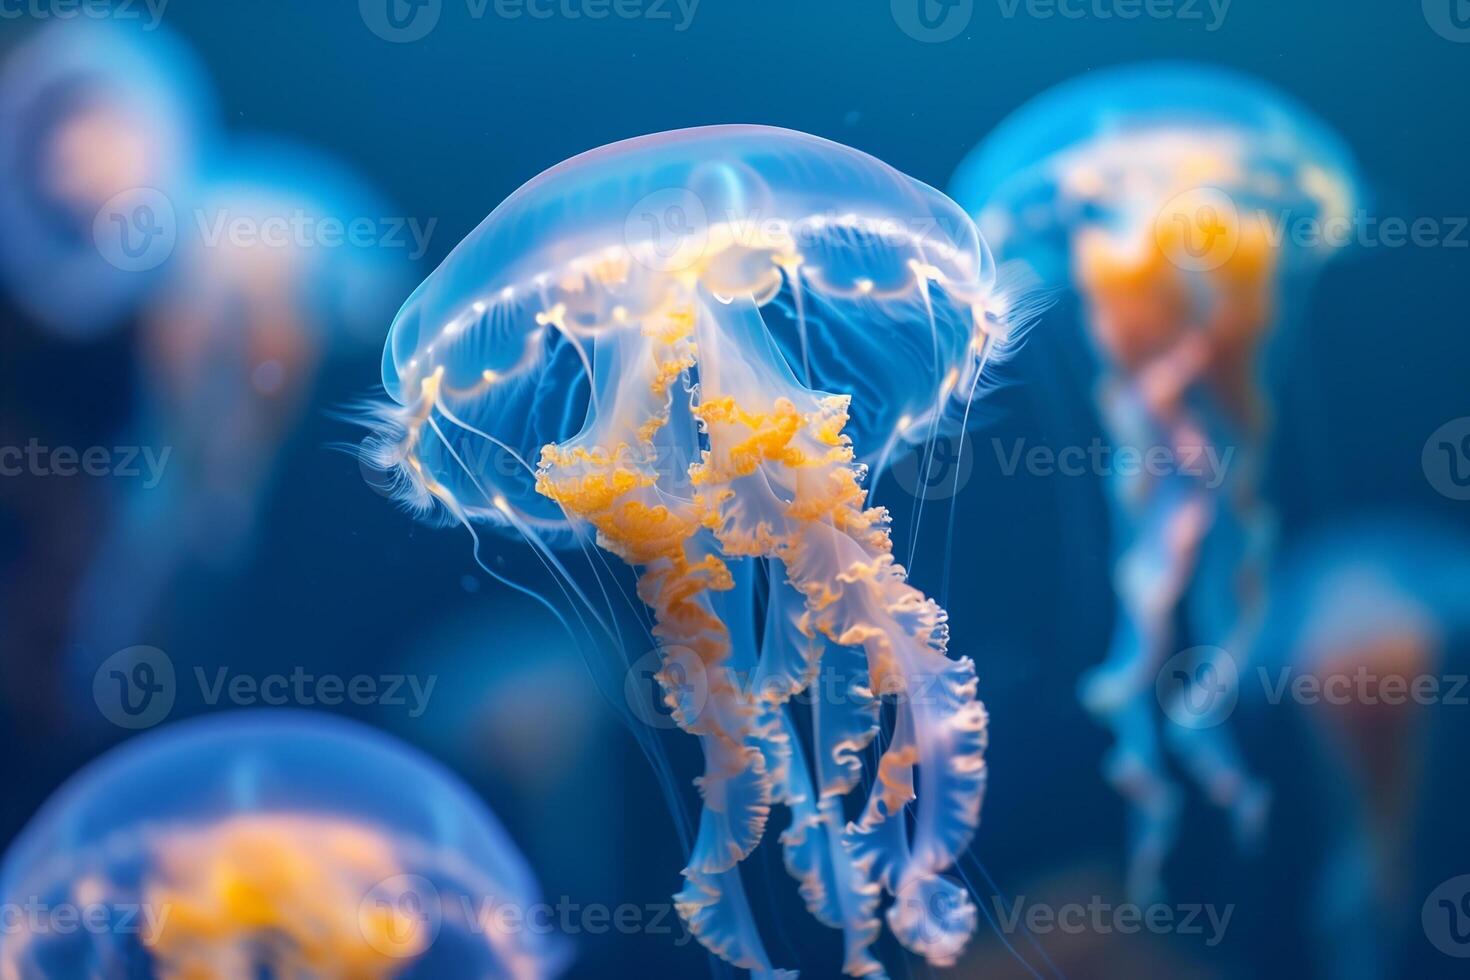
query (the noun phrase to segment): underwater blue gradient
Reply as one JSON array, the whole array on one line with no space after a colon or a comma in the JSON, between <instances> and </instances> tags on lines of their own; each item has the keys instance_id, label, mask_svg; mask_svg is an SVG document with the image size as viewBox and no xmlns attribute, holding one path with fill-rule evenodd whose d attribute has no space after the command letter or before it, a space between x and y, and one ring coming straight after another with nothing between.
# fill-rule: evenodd
<instances>
[{"instance_id":1,"label":"underwater blue gradient","mask_svg":"<svg viewBox=\"0 0 1470 980\"><path fill-rule=\"evenodd\" d=\"M1470 78L1467 50L1430 30L1418 5L1235 3L1219 31L1186 21L1036 18L974 3L968 28L946 43L922 43L897 28L890 5L703 0L687 31L653 19L471 18L464 4L445 0L438 28L418 43L390 44L365 27L353 4L173 2L164 23L199 51L229 124L320 145L390 192L403 216L439 222L412 280L421 280L524 179L587 148L646 133L733 122L783 126L851 145L941 188L969 151L1017 107L1058 83L1124 64L1184 59L1258 77L1323 118L1356 155L1378 216L1470 215L1470 136L1453 111ZM953 550L946 601L955 633L987 638L974 655L992 717L991 789L977 848L1006 900L1122 902L1124 808L1097 773L1109 741L1076 701L1076 680L1104 651L1114 622L1103 480L1008 468L1012 449L1085 447L1102 432L1091 399L1097 364L1066 298L1032 334L1012 366L1017 383L994 393L995 416L964 445L972 466L957 495L954 534L928 515L910 535L916 504L896 478L878 483L920 585L940 592L942 555ZM471 610L490 617L478 649L488 663L534 661L559 624L476 567L460 533L432 533L385 504L350 456L323 448L357 437L335 414L379 392L377 348L325 363L302 423L280 446L248 558L233 574L204 568L182 577L134 640L166 649L180 679L174 719L222 711L199 691L193 672L355 674L438 670L441 691L484 684L483 664L404 668L440 626ZM1283 549L1326 522L1396 508L1465 528L1464 506L1429 487L1418 461L1427 436L1466 411L1463 250L1369 249L1327 266L1299 320L1304 353L1275 385L1279 431L1266 469ZM1236 906L1222 943L1207 947L1200 936L1018 934L981 924L970 969L991 977L1032 977L1006 947L1045 977L1213 976L1291 980L1328 975L1315 941L1323 828L1337 819L1319 782L1333 778L1289 713L1244 702L1230 723L1253 770L1274 787L1278 819L1259 859L1221 845L1228 831L1202 799L1186 797L1183 820L1204 829L1180 840L1168 881L1178 899ZM55 673L69 591L96 545L99 520L126 480L0 478L0 649L6 657L0 730L7 742L0 831L12 836L67 775L130 732L73 732ZM548 830L543 807L528 806L493 772L455 765L522 844L548 895L655 906L675 887L682 848L659 785L633 738L607 728L595 739L608 783L569 793L555 825L606 819L616 838ZM0 297L0 445L134 443L126 424L147 396L133 369L131 323L90 344L58 342L13 295ZM1415 854L1434 884L1470 868L1464 781L1453 779L1467 734L1460 709L1443 708L1428 765L1436 772ZM570 977L708 976L711 968L696 943L645 928L577 935ZM749 883L775 956L814 971L841 953L836 932L790 926L807 915L776 860ZM444 729L465 743L460 703L436 695L422 719L384 703L333 707L453 761ZM1451 977L1458 965L1430 945L1412 920L1390 977ZM543 591L554 587L540 564L517 543L488 536L481 553L489 567ZM33 24L0 24L0 58L36 31ZM698 771L690 745L664 739L680 777ZM584 889L577 861L606 870L615 885ZM1007 912L982 891L981 913ZM618 676L611 713L626 708ZM969 859L964 874L986 887Z\"/></svg>"}]
</instances>

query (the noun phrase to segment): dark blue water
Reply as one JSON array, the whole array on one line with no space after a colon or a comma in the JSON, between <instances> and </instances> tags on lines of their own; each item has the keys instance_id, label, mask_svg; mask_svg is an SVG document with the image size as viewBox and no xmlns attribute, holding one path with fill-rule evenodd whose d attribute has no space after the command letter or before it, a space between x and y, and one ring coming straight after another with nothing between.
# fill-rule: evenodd
<instances>
[{"instance_id":1,"label":"dark blue water","mask_svg":"<svg viewBox=\"0 0 1470 980\"><path fill-rule=\"evenodd\" d=\"M1008 16L1009 4L980 0L958 38L927 44L902 32L886 1L701 0L684 30L677 5L667 19L476 16L463 0L444 0L438 27L417 43L392 44L371 33L352 2L171 2L164 20L195 45L215 77L230 127L287 134L332 150L387 190L402 215L436 222L420 277L517 185L567 156L620 138L686 126L745 121L790 127L854 145L937 187L997 121L1048 86L1089 71L1149 58L1195 59L1252 73L1292 94L1339 132L1357 155L1377 215L1443 220L1470 214L1469 46L1436 34L1418 3L1234 1L1217 27L1203 2L1197 19ZM1037 330L1015 369L1021 383L996 394L997 421L975 440L975 472L959 499L949 596L956 647L976 659L992 718L991 785L976 851L1003 895L979 887L986 911L1004 913L1010 900L1119 903L1125 814L1097 773L1106 740L1075 702L1076 677L1103 654L1111 621L1105 504L1097 481L1004 475L991 440L1082 446L1101 432L1089 399L1093 367L1072 305L1061 303ZM565 641L550 615L508 597L474 565L465 534L419 527L367 487L354 459L326 447L357 436L328 413L373 391L375 354L330 362L305 420L284 448L256 544L244 569L185 575L139 641L166 649L182 670L390 672L423 662L433 637L483 630L465 655L436 663L442 699L497 674L484 661L534 661ZM1470 506L1435 493L1419 462L1425 438L1445 421L1470 413L1470 340L1462 291L1470 265L1470 231L1453 245L1362 248L1331 266L1317 285L1277 392L1279 433L1270 480L1286 540L1360 510L1402 509L1470 526ZM1192 798L1170 880L1173 901L1235 908L1221 943L1180 929L1164 935L1052 931L1035 939L1067 977L1316 977L1310 941L1322 827L1331 824L1304 758L1301 720L1270 713L1239 728L1253 766L1278 786L1278 817L1262 853L1239 855L1218 812ZM602 712L572 778L527 802L491 744L479 745L474 708L410 717L392 706L341 707L441 755L474 782L525 846L548 896L656 907L679 885L680 849L659 790L636 746L572 675L581 712ZM135 402L127 334L89 345L61 345L8 321L4 353L5 404L19 430L86 445L112 439ZM72 730L46 667L56 637L39 629L7 639L3 827L10 833L68 773L123 733ZM1434 883L1469 871L1462 723L1441 705L1446 730L1431 769L1433 816L1418 842L1406 937L1393 977L1454 976L1459 965L1425 942L1417 903ZM9 608L59 599L68 579L21 589L36 552L95 539L100 487L8 486L0 539ZM649 929L578 934L574 977L705 975L708 965L668 918L671 936ZM813 977L835 976L836 938L802 913L772 847L750 892L761 908L774 958ZM982 922L978 955L955 976L1030 977ZM919 584L938 589L945 543L943 521L928 519L915 561ZM502 573L536 579L527 554L495 541L490 559ZM39 527L40 495L74 496L69 516ZM664 736L686 787L695 762L677 734ZM1017 952L1042 976L1053 975L1033 944L1012 933ZM185 692L176 717L213 710L197 692ZM883 946L897 976L928 976ZM887 486L899 527L908 528L906 497ZM19 36L25 22L3 21L0 35Z\"/></svg>"}]
</instances>

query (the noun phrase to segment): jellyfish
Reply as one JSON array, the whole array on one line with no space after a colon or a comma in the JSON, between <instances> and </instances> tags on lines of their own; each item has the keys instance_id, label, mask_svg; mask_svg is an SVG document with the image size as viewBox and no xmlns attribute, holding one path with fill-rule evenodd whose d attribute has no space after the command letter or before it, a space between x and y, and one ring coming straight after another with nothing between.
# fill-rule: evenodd
<instances>
[{"instance_id":1,"label":"jellyfish","mask_svg":"<svg viewBox=\"0 0 1470 980\"><path fill-rule=\"evenodd\" d=\"M522 537L552 569L588 629L611 618L568 573L559 552L582 552L595 568L605 551L636 571L636 595L651 613L664 705L702 749L701 809L676 908L708 951L760 977L777 977L745 896L740 866L762 840L774 806L790 812L779 843L807 907L820 922L843 931L846 974L883 975L871 946L879 934L882 893L894 896L885 920L902 944L936 964L953 963L973 929L977 912L961 885L944 874L972 841L985 783L986 719L971 658L950 656L946 612L914 586L892 552L886 510L868 504L867 473L940 432L962 425L988 365L1015 347L1033 305L1017 282L1009 293L969 218L944 195L861 152L802 133L757 126L716 126L645 136L593 150L551 168L514 192L422 283L392 323L382 373L390 398L365 449L408 507L442 521ZM868 793L850 800L867 773Z\"/></svg>"},{"instance_id":2,"label":"jellyfish","mask_svg":"<svg viewBox=\"0 0 1470 980\"><path fill-rule=\"evenodd\" d=\"M77 339L95 335L125 319L164 273L166 240L211 141L215 115L208 81L187 47L165 29L143 30L120 20L79 19L54 22L14 49L0 73L0 282L24 311L55 332Z\"/></svg>"},{"instance_id":3,"label":"jellyfish","mask_svg":"<svg viewBox=\"0 0 1470 980\"><path fill-rule=\"evenodd\" d=\"M159 596L182 566L202 565L228 571L246 554L261 497L268 487L279 448L298 421L324 357L360 350L367 323L384 318L407 291L408 253L345 231L358 221L380 222L393 213L377 192L348 167L311 148L274 138L238 136L219 160L207 168L182 224L172 273L146 301L140 333L139 385L143 405L130 433L135 444L151 452L155 473L129 485L77 593L69 655L83 676L114 651L137 643Z\"/></svg>"},{"instance_id":4,"label":"jellyfish","mask_svg":"<svg viewBox=\"0 0 1470 980\"><path fill-rule=\"evenodd\" d=\"M0 951L0 974L10 980L42 980L61 976L181 978L253 976L387 978L463 976L531 980L555 976L565 952L538 909L538 888L528 867L495 817L453 775L422 755L363 725L305 712L271 710L240 712L166 726L114 750L68 781L39 811L5 854L0 883L9 917Z\"/></svg>"},{"instance_id":5,"label":"jellyfish","mask_svg":"<svg viewBox=\"0 0 1470 980\"><path fill-rule=\"evenodd\" d=\"M1259 487L1260 460L1270 421L1262 377L1267 340L1307 293L1311 278L1343 243L1358 192L1352 160L1335 136L1305 110L1260 82L1215 69L1180 64L1130 67L1063 84L1018 110L962 162L952 192L974 215L1000 258L1029 261L1045 282L1074 286L1101 368L1096 405L1116 449L1165 453L1170 465L1128 466L1106 473L1115 557L1116 622L1106 661L1082 681L1083 701L1116 738L1106 769L1131 808L1130 890L1136 897L1156 897L1182 804L1157 734L1157 696L1171 719L1194 720L1190 707L1224 703L1233 679L1216 650L1242 655L1248 645L1273 526ZM1246 844L1258 837L1268 799L1264 786L1246 773L1225 729L1201 715L1198 723L1166 725L1173 754L1215 804L1229 812L1237 837ZM1181 621L1196 653L1170 658ZM1171 693L1155 680L1166 666L1186 679ZM1307 222L1317 235L1289 233Z\"/></svg>"},{"instance_id":6,"label":"jellyfish","mask_svg":"<svg viewBox=\"0 0 1470 980\"><path fill-rule=\"evenodd\" d=\"M1338 980L1392 976L1409 912L1417 908L1414 849L1427 843L1421 827L1425 775L1433 769L1432 702L1452 697L1470 630L1470 534L1420 517L1382 513L1331 523L1288 550L1271 578L1255 658L1269 689L1283 694L1302 677L1316 681L1303 709L1328 791L1324 804L1326 854L1311 904L1325 975Z\"/></svg>"}]
</instances>

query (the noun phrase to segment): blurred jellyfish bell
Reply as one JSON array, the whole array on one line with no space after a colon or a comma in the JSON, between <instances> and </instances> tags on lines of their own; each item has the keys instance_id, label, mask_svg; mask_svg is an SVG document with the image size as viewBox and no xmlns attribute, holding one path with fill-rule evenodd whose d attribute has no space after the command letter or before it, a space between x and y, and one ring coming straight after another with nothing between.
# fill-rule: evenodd
<instances>
[{"instance_id":1,"label":"blurred jellyfish bell","mask_svg":"<svg viewBox=\"0 0 1470 980\"><path fill-rule=\"evenodd\" d=\"M1176 465L1168 472L1110 473L1119 614L1108 661L1084 680L1083 700L1118 737L1108 774L1135 807L1130 887L1137 896L1156 896L1163 860L1172 844L1180 803L1154 732L1158 697L1173 720L1225 671L1215 655L1165 663L1175 646L1175 614L1184 606L1190 642L1243 654L1270 536L1270 517L1258 496L1259 457L1270 418L1260 380L1268 336L1299 305L1315 272L1348 241L1360 191L1350 154L1322 122L1268 85L1199 65L1161 64L1098 73L1056 87L1014 113L962 163L953 180L954 196L973 213L1000 258L1026 261L1049 283L1073 285L1104 374L1097 391L1100 414L1116 448L1169 452ZM1213 801L1229 810L1241 839L1253 839L1264 820L1265 789L1245 776L1223 726L1190 723L1168 726L1176 755ZM1176 697L1155 686L1162 669L1194 676Z\"/></svg>"},{"instance_id":2,"label":"blurred jellyfish bell","mask_svg":"<svg viewBox=\"0 0 1470 980\"><path fill-rule=\"evenodd\" d=\"M1327 126L1285 95L1256 80L1229 71L1185 63L1159 63L1097 72L1050 89L1009 116L959 165L951 191L972 212L998 255L1026 255L1050 281L1066 281L1077 266L1077 238L1098 230L1141 248L1164 216L1163 245L1171 230L1202 230L1212 203L1227 205L1216 217L1250 219L1315 218L1325 225L1352 215L1359 192L1352 156ZM1281 249L1280 267L1297 268L1332 255L1334 236L1322 234ZM1179 217L1170 205L1178 196L1206 190L1220 190L1222 199L1199 198L1202 214Z\"/></svg>"},{"instance_id":3,"label":"blurred jellyfish bell","mask_svg":"<svg viewBox=\"0 0 1470 980\"><path fill-rule=\"evenodd\" d=\"M1216 398L1244 425L1254 405L1255 356L1267 330L1281 320L1282 306L1300 296L1308 278L1351 239L1351 223L1362 194L1351 154L1325 124L1280 92L1245 76L1197 65L1164 63L1096 73L1051 89L1010 116L961 163L952 182L953 195L972 212L998 255L1030 262L1048 283L1073 283L1086 304L1092 337L1111 372L1138 373L1176 349L1184 336L1204 334L1210 345L1203 370Z\"/></svg>"},{"instance_id":4,"label":"blurred jellyfish bell","mask_svg":"<svg viewBox=\"0 0 1470 980\"><path fill-rule=\"evenodd\" d=\"M1416 908L1415 850L1426 851L1422 816L1427 775L1437 758L1460 749L1430 723L1437 702L1453 703L1470 635L1470 538L1460 529L1408 515L1383 513L1328 524L1288 550L1272 578L1255 658L1277 683L1315 682L1303 710L1314 736L1315 760L1325 773L1324 825L1311 830L1328 845L1311 907L1325 976L1340 980L1390 976Z\"/></svg>"},{"instance_id":5,"label":"blurred jellyfish bell","mask_svg":"<svg viewBox=\"0 0 1470 980\"><path fill-rule=\"evenodd\" d=\"M970 219L945 196L859 151L804 134L758 126L721 126L659 134L607 146L561 163L524 185L491 214L417 290L395 320L384 355L383 381L393 399L367 449L380 464L396 468L399 495L415 509L525 537L551 567L562 568L551 546L595 543L638 571L638 595L652 610L664 705L703 748L702 811L677 908L710 951L759 976L775 975L741 884L740 864L758 846L774 803L793 811L782 840L786 862L815 918L844 932L844 969L853 976L882 973L873 953L881 891L894 895L887 922L904 945L937 964L953 963L973 929L977 913L961 886L943 875L966 849L977 824L985 775L986 720L971 659L948 657L946 612L911 585L892 555L885 510L867 507L866 468L965 421L987 362L1013 344L1032 307L1003 288ZM871 791L850 823L844 803L860 782L886 699L898 720L883 745ZM561 583L583 624L614 618L567 577ZM815 702L807 729L793 721L801 701Z\"/></svg>"},{"instance_id":6,"label":"blurred jellyfish bell","mask_svg":"<svg viewBox=\"0 0 1470 980\"><path fill-rule=\"evenodd\" d=\"M157 425L175 448L176 466L191 467L203 501L224 505L193 530L216 545L243 536L274 452L295 420L325 355L365 350L368 336L380 340L382 322L408 289L409 242L386 240L392 208L351 169L314 150L279 139L238 138L207 169L184 222L174 269L152 298L144 315L143 370Z\"/></svg>"},{"instance_id":7,"label":"blurred jellyfish bell","mask_svg":"<svg viewBox=\"0 0 1470 980\"><path fill-rule=\"evenodd\" d=\"M6 977L113 976L183 977L316 976L395 978L462 976L531 980L555 976L561 957L556 938L534 928L506 928L506 907L528 915L539 894L531 872L496 819L453 775L414 751L360 724L273 709L171 725L115 750L74 777L48 801L6 853L0 884L7 909L39 909L6 934L0 962ZM63 907L109 917L107 929L78 929L47 914Z\"/></svg>"},{"instance_id":8,"label":"blurred jellyfish bell","mask_svg":"<svg viewBox=\"0 0 1470 980\"><path fill-rule=\"evenodd\" d=\"M86 337L118 324L161 276L175 240L178 218L190 199L199 161L212 137L215 115L210 83L185 45L165 29L143 30L122 20L79 19L52 22L15 49L0 70L0 282L24 310L64 336Z\"/></svg>"},{"instance_id":9,"label":"blurred jellyfish bell","mask_svg":"<svg viewBox=\"0 0 1470 980\"><path fill-rule=\"evenodd\" d=\"M188 210L179 214L181 233L169 273L147 300L140 339L143 411L135 422L137 445L168 447L158 480L119 498L115 515L78 592L71 649L79 676L87 676L101 658L131 644L179 568L194 563L229 569L247 552L262 497L269 486L280 447L296 424L325 356L371 350L363 339L406 293L411 262L407 248L385 244L381 233L392 207L346 166L307 148L279 140L244 138L208 166Z\"/></svg>"},{"instance_id":10,"label":"blurred jellyfish bell","mask_svg":"<svg viewBox=\"0 0 1470 980\"><path fill-rule=\"evenodd\" d=\"M381 341L383 317L403 299L416 245L386 198L348 166L313 148L277 137L248 135L234 138L227 148L209 161L187 216L182 216L178 265L163 294L163 305L222 314L238 326L260 330L272 316L284 316L296 330L314 336L316 347L352 350L352 344L375 345Z\"/></svg>"}]
</instances>

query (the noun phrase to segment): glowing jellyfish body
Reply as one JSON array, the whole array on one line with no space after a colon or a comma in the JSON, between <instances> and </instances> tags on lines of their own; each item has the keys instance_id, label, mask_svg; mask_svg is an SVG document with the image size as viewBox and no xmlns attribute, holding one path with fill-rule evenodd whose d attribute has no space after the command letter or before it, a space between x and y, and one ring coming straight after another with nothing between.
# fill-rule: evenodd
<instances>
[{"instance_id":1,"label":"glowing jellyfish body","mask_svg":"<svg viewBox=\"0 0 1470 980\"><path fill-rule=\"evenodd\" d=\"M1108 774L1135 807L1131 888L1136 895L1155 894L1180 807L1156 733L1156 677L1175 646L1175 614L1184 606L1192 643L1243 652L1271 520L1258 499L1257 468L1268 415L1259 383L1262 343L1346 233L1357 193L1349 156L1324 126L1283 96L1252 80L1206 68L1163 65L1099 73L1044 94L1006 120L958 169L952 192L974 214L999 257L1032 263L1044 281L1074 285L1104 371L1098 391L1099 412L1116 445L1143 453L1165 450L1174 466L1123 468L1110 476L1119 612L1108 660L1083 683L1084 701L1118 738ZM1177 756L1213 801L1230 811L1239 836L1252 839L1264 817L1265 793L1243 771L1222 726L1169 725ZM1210 653L1183 667L1192 675L1171 704L1194 704L1229 673ZM1306 221L1321 234L1292 235Z\"/></svg>"},{"instance_id":2,"label":"glowing jellyfish body","mask_svg":"<svg viewBox=\"0 0 1470 980\"><path fill-rule=\"evenodd\" d=\"M535 980L556 974L558 940L539 929L507 927L486 909L513 908L525 913L538 901L536 884L509 837L485 807L449 773L410 749L361 725L308 714L270 711L171 725L114 751L69 781L42 809L8 851L0 878L6 909L26 910L0 947L0 973L14 980L47 980L60 976L110 978L311 977L399 978L459 976ZM83 929L54 915L58 908L108 927Z\"/></svg>"},{"instance_id":3,"label":"glowing jellyfish body","mask_svg":"<svg viewBox=\"0 0 1470 980\"><path fill-rule=\"evenodd\" d=\"M55 22L14 50L0 73L0 281L26 311L60 333L86 337L120 322L162 275L164 256L162 236L170 234L186 203L212 128L213 110L206 95L211 88L189 51L165 29L143 30L121 21L84 19Z\"/></svg>"},{"instance_id":4,"label":"glowing jellyfish body","mask_svg":"<svg viewBox=\"0 0 1470 980\"><path fill-rule=\"evenodd\" d=\"M407 290L407 252L386 247L376 236L347 234L354 222L380 223L393 209L348 168L312 150L275 139L250 138L233 141L227 154L206 169L182 223L170 273L146 301L139 345L142 410L132 440L154 452L158 473L119 498L113 522L78 593L71 654L84 675L102 658L137 641L157 598L180 567L194 561L228 569L245 552L278 450L298 419L325 355L361 344L368 325L385 318Z\"/></svg>"},{"instance_id":5,"label":"glowing jellyfish body","mask_svg":"<svg viewBox=\"0 0 1470 980\"><path fill-rule=\"evenodd\" d=\"M962 419L987 361L1014 329L973 223L946 197L860 152L804 134L761 127L712 127L639 138L586 153L541 174L506 200L420 287L395 320L384 357L384 383L395 401L369 451L379 465L396 467L400 495L414 507L524 535L542 552L585 534L638 571L638 594L653 612L665 701L678 725L701 740L703 808L678 910L707 949L762 976L773 972L743 895L738 865L760 842L773 804L791 808L784 858L814 916L845 931L845 971L856 976L882 973L868 948L877 936L880 888L897 896L887 920L904 944L939 964L953 961L973 928L976 912L959 886L940 876L968 846L982 805L986 721L971 660L948 657L946 613L912 586L892 555L884 509L867 507L860 457L877 461ZM849 824L843 802L861 781L884 694L894 695L896 719L859 816ZM811 744L794 721L795 697L811 689Z\"/></svg>"},{"instance_id":6,"label":"glowing jellyfish body","mask_svg":"<svg viewBox=\"0 0 1470 980\"><path fill-rule=\"evenodd\" d=\"M1317 692L1305 706L1329 794L1324 807L1327 825L1313 830L1327 842L1326 860L1312 902L1324 975L1336 980L1367 980L1392 974L1406 929L1416 909L1415 849L1425 849L1421 820L1424 779L1434 760L1430 704L1449 691L1470 637L1470 540L1460 529L1392 515L1333 524L1288 550L1271 580L1255 658L1276 679L1311 678Z\"/></svg>"}]
</instances>

